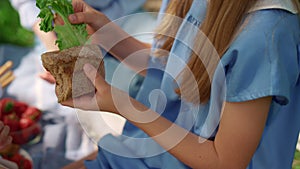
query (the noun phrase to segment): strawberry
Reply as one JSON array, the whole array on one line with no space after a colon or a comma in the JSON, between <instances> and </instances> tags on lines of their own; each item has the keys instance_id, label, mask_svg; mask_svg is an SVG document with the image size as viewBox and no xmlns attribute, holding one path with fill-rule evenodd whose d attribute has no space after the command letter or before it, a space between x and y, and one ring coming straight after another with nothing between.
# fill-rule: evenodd
<instances>
[{"instance_id":1,"label":"strawberry","mask_svg":"<svg viewBox=\"0 0 300 169\"><path fill-rule=\"evenodd\" d=\"M40 125L36 124L32 130L33 135L35 135L36 136L40 134L42 130Z\"/></svg>"},{"instance_id":2,"label":"strawberry","mask_svg":"<svg viewBox=\"0 0 300 169\"><path fill-rule=\"evenodd\" d=\"M4 158L11 158L14 154L18 153L20 149L20 145L16 144L11 144L5 147L5 148L0 150L0 155Z\"/></svg>"},{"instance_id":3,"label":"strawberry","mask_svg":"<svg viewBox=\"0 0 300 169\"><path fill-rule=\"evenodd\" d=\"M9 156L3 155L3 158L7 160L11 161L17 164L19 169L31 169L33 168L32 163L29 159L25 158L23 155L18 152L17 152L14 154Z\"/></svg>"},{"instance_id":4,"label":"strawberry","mask_svg":"<svg viewBox=\"0 0 300 169\"><path fill-rule=\"evenodd\" d=\"M6 158L8 157L3 157L6 159L10 161L15 162L19 167L20 163L20 162L23 158L23 157L20 153L16 153L11 157Z\"/></svg>"},{"instance_id":5,"label":"strawberry","mask_svg":"<svg viewBox=\"0 0 300 169\"><path fill-rule=\"evenodd\" d=\"M34 121L39 121L41 118L41 111L38 109L34 107L28 107L22 115L22 118L29 118L33 120Z\"/></svg>"},{"instance_id":6,"label":"strawberry","mask_svg":"<svg viewBox=\"0 0 300 169\"><path fill-rule=\"evenodd\" d=\"M26 119L21 119L20 123L22 123L19 125L24 125L24 127L28 127L21 130L22 134L22 141L23 139L26 143L27 142L31 140L41 133L41 129L39 125L30 119L28 119L24 118ZM29 125L29 127L26 126Z\"/></svg>"},{"instance_id":7,"label":"strawberry","mask_svg":"<svg viewBox=\"0 0 300 169\"><path fill-rule=\"evenodd\" d=\"M34 125L35 122L30 118L28 117L22 117L19 122L20 126L21 129L25 129L33 125Z\"/></svg>"},{"instance_id":8,"label":"strawberry","mask_svg":"<svg viewBox=\"0 0 300 169\"><path fill-rule=\"evenodd\" d=\"M3 122L4 124L9 126L10 127L10 131L13 132L19 130L19 118L16 114L16 113L13 112L13 113L8 114L3 117Z\"/></svg>"},{"instance_id":9,"label":"strawberry","mask_svg":"<svg viewBox=\"0 0 300 169\"><path fill-rule=\"evenodd\" d=\"M25 141L22 134L24 133L16 132L18 133L12 134L11 135L13 139L12 143L13 142L15 144L21 145L27 143L26 139Z\"/></svg>"},{"instance_id":10,"label":"strawberry","mask_svg":"<svg viewBox=\"0 0 300 169\"><path fill-rule=\"evenodd\" d=\"M28 105L26 103L18 101L16 101L14 102L13 111L16 112L19 117L21 117L24 112L25 112L28 107Z\"/></svg>"},{"instance_id":11,"label":"strawberry","mask_svg":"<svg viewBox=\"0 0 300 169\"><path fill-rule=\"evenodd\" d=\"M32 169L33 167L31 161L25 158L23 162L23 164L21 167L20 165L20 169Z\"/></svg>"},{"instance_id":12,"label":"strawberry","mask_svg":"<svg viewBox=\"0 0 300 169\"><path fill-rule=\"evenodd\" d=\"M2 116L6 114L12 113L14 105L14 100L10 98L4 98L0 100L0 109Z\"/></svg>"}]
</instances>

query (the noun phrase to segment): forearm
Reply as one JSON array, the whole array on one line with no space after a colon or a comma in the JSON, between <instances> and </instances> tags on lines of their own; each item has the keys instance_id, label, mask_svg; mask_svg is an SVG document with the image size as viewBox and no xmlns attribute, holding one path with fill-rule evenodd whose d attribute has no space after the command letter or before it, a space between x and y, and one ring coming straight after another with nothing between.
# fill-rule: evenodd
<instances>
[{"instance_id":1,"label":"forearm","mask_svg":"<svg viewBox=\"0 0 300 169\"><path fill-rule=\"evenodd\" d=\"M128 120L146 133L165 149L179 160L193 168L212 168L216 169L221 168L231 168L238 169L247 167L260 142L270 107L271 103L272 97L266 97L249 101L233 103L225 102L224 103L221 114L222 114L218 128L218 132L215 137L214 141L206 140L186 130L164 118L157 113L149 109L149 110L143 105L130 97L130 103L118 100L119 111Z\"/></svg>"},{"instance_id":2,"label":"forearm","mask_svg":"<svg viewBox=\"0 0 300 169\"><path fill-rule=\"evenodd\" d=\"M143 105L133 99L132 98L131 102L135 108L126 106L120 108L119 111L123 116L133 124L142 130L146 133L165 149L179 160L192 168L213 168L215 169L222 168L222 161L218 157L213 141L206 140L188 131L164 118L157 113L147 108Z\"/></svg>"},{"instance_id":3,"label":"forearm","mask_svg":"<svg viewBox=\"0 0 300 169\"><path fill-rule=\"evenodd\" d=\"M43 31L40 30L40 25L39 27L40 20L39 20L33 25L32 29L33 31L40 40L45 47L46 47L47 51L53 51L58 50L58 48L56 44L55 45L56 38L57 40L55 33L53 32L47 32L47 33Z\"/></svg>"},{"instance_id":4,"label":"forearm","mask_svg":"<svg viewBox=\"0 0 300 169\"><path fill-rule=\"evenodd\" d=\"M96 42L97 43L107 51L110 53L119 60L124 63L132 69L138 72L143 75L145 75L148 62L149 58L150 50L151 45L149 44L144 43L138 40L131 36L120 28L120 27L112 22L108 23L110 24L107 24L100 29L94 34L92 36L92 41Z\"/></svg>"}]
</instances>

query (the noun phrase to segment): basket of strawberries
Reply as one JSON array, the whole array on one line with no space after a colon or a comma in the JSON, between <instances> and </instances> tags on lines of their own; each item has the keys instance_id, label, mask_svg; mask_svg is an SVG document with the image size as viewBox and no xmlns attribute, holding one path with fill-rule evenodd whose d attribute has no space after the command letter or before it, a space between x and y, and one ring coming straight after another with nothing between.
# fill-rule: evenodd
<instances>
[{"instance_id":1,"label":"basket of strawberries","mask_svg":"<svg viewBox=\"0 0 300 169\"><path fill-rule=\"evenodd\" d=\"M2 159L8 160L15 163L18 167L20 169L32 169L33 167L32 159L28 153L23 149L19 146L21 145L14 144L10 144L10 145L5 147L5 149L0 150L0 154ZM6 167L10 168L9 166Z\"/></svg>"},{"instance_id":2,"label":"basket of strawberries","mask_svg":"<svg viewBox=\"0 0 300 169\"><path fill-rule=\"evenodd\" d=\"M15 144L19 144L20 145L28 143L40 135L42 130L41 131L41 126L39 122L41 118L41 111L35 107L29 105L23 102L18 101L11 98L4 98L0 100L0 119L4 124L9 126L10 128L10 135L12 136L14 145Z\"/></svg>"}]
</instances>

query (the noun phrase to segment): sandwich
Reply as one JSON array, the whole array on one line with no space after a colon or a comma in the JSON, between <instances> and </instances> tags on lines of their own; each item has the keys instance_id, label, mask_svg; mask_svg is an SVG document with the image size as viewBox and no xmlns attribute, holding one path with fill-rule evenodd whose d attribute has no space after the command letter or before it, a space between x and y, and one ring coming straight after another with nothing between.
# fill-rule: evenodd
<instances>
[{"instance_id":1,"label":"sandwich","mask_svg":"<svg viewBox=\"0 0 300 169\"><path fill-rule=\"evenodd\" d=\"M40 29L45 32L54 31L57 36L56 44L58 45L59 49L58 51L54 51L43 53L41 57L43 66L53 75L56 81L55 91L59 102L60 103L66 100L95 92L95 88L83 71L83 65L88 63L94 66L103 77L105 75L103 57L99 46L88 44L87 39L88 35L86 29L86 24L81 24L73 25L67 19L70 14L74 13L71 1L67 0L37 0L36 4L40 11L38 17L41 18ZM53 25L53 22L56 15L60 16L64 23L63 25Z\"/></svg>"}]
</instances>

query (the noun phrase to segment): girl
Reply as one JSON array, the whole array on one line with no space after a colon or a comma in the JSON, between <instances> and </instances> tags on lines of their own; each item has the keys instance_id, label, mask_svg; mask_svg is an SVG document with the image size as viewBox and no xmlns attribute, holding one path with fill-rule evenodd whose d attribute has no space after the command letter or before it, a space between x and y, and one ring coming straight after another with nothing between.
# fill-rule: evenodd
<instances>
[{"instance_id":1,"label":"girl","mask_svg":"<svg viewBox=\"0 0 300 169\"><path fill-rule=\"evenodd\" d=\"M99 110L108 111L125 117L128 121L125 126L122 137L115 137L108 135L101 140L97 158L93 161L86 162L86 168L140 168L214 168L230 169L239 168L270 168L274 169L291 168L296 143L299 131L300 108L299 104L300 94L300 65L299 61L300 29L298 12L299 2L290 0L223 0L179 0L163 1L161 12L165 12L169 15L162 16L150 54L149 46L141 43L129 36L108 20L103 14L96 11L80 0L73 0L73 6L76 13L68 18L73 23L87 23L89 32L96 33L100 46L145 76L145 80L136 99L131 98L125 93L107 84L101 76L96 73L96 69L87 64L83 67L86 74L94 84L97 91L93 96L85 96L64 102L64 105L90 110Z\"/></svg>"}]
</instances>

